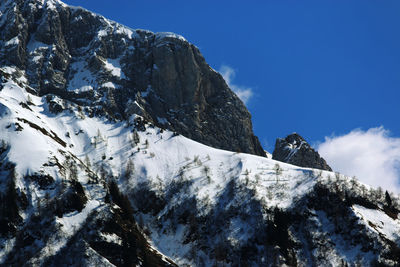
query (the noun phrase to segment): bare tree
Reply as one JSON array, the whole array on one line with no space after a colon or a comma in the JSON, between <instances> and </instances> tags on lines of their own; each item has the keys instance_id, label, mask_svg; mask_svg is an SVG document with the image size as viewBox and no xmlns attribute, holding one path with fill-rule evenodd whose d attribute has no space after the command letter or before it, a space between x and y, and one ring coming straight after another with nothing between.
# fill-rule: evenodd
<instances>
[{"instance_id":1,"label":"bare tree","mask_svg":"<svg viewBox=\"0 0 400 267\"><path fill-rule=\"evenodd\" d=\"M279 181L279 177L282 173L282 170L279 164L277 162L274 166L273 170L275 171L276 179L277 184Z\"/></svg>"},{"instance_id":2,"label":"bare tree","mask_svg":"<svg viewBox=\"0 0 400 267\"><path fill-rule=\"evenodd\" d=\"M133 131L131 139L132 143L132 147L133 147L140 143L140 138L138 133L135 129L134 132Z\"/></svg>"},{"instance_id":3,"label":"bare tree","mask_svg":"<svg viewBox=\"0 0 400 267\"><path fill-rule=\"evenodd\" d=\"M210 170L210 168L208 166L204 165L203 170L204 173L207 179L208 183L211 183Z\"/></svg>"},{"instance_id":4,"label":"bare tree","mask_svg":"<svg viewBox=\"0 0 400 267\"><path fill-rule=\"evenodd\" d=\"M71 161L69 167L69 179L72 180L77 180L78 176L78 170L76 165L75 162Z\"/></svg>"}]
</instances>

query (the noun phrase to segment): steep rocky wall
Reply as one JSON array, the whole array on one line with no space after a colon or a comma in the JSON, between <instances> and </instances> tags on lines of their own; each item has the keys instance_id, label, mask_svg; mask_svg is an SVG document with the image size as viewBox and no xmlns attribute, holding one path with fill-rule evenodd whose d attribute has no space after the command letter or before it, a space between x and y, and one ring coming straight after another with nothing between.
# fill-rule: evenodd
<instances>
[{"instance_id":1,"label":"steep rocky wall","mask_svg":"<svg viewBox=\"0 0 400 267\"><path fill-rule=\"evenodd\" d=\"M52 0L45 1L33 0L25 1L4 1L0 6L3 15L0 21L0 66L15 66L20 72L13 74L26 77L29 85L36 89L39 95L54 94L84 105L92 115L105 115L118 120L127 119L133 114L138 114L160 127L167 128L200 142L218 148L255 154L265 156L264 152L257 137L253 134L250 114L242 102L229 88L223 78L208 65L198 49L180 36L168 33L154 33L141 30L132 30L81 8L68 7L60 1Z\"/></svg>"}]
</instances>

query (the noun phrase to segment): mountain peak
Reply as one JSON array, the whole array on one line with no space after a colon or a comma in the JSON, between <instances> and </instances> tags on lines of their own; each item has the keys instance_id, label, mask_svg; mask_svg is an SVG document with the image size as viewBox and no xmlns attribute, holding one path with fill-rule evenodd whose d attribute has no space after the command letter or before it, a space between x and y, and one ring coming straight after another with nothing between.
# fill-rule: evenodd
<instances>
[{"instance_id":1,"label":"mountain peak","mask_svg":"<svg viewBox=\"0 0 400 267\"><path fill-rule=\"evenodd\" d=\"M106 116L111 120L125 120L133 114L137 114L157 126L171 130L213 147L265 156L260 143L253 132L250 114L239 98L231 91L221 75L210 68L198 48L188 42L182 36L172 33L154 33L144 30L134 30L81 8L72 8L57 0L42 1L36 0L31 2L17 1L15 8L8 8L8 22L0 25L0 42L6 43L0 49L0 64L15 68L14 77L25 81L28 86L35 88L39 95L51 94L74 102L80 105L93 116ZM43 4L48 8L42 9Z\"/></svg>"},{"instance_id":2,"label":"mountain peak","mask_svg":"<svg viewBox=\"0 0 400 267\"><path fill-rule=\"evenodd\" d=\"M273 159L291 164L302 167L306 167L332 171L331 167L330 167L322 157L320 157L319 153L312 148L306 141L304 138L297 133L293 133L284 138L278 138L276 141L275 148L273 154Z\"/></svg>"}]
</instances>

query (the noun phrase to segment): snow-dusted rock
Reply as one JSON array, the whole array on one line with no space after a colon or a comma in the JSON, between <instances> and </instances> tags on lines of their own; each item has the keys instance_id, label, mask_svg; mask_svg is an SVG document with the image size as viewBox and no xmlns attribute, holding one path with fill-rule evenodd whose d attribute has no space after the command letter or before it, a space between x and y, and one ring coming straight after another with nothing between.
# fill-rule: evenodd
<instances>
[{"instance_id":1,"label":"snow-dusted rock","mask_svg":"<svg viewBox=\"0 0 400 267\"><path fill-rule=\"evenodd\" d=\"M298 134L294 133L289 135L285 138L278 138L276 141L275 148L273 153L272 158L276 160L292 164L297 166L304 167L314 168L324 170L333 171L330 167L322 157L320 157L319 153L312 148L305 140L305 139Z\"/></svg>"}]
</instances>

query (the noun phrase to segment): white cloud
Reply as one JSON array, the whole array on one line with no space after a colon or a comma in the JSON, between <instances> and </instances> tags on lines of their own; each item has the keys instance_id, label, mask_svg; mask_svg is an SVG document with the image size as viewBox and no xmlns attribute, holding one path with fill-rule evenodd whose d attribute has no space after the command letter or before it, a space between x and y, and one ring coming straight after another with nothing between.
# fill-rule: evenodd
<instances>
[{"instance_id":1,"label":"white cloud","mask_svg":"<svg viewBox=\"0 0 400 267\"><path fill-rule=\"evenodd\" d=\"M400 193L400 138L391 137L389 132L382 127L377 128L372 128L366 131L358 129L354 130L347 134L342 136L326 137L324 142L318 146L318 151L322 156L334 170L348 175L355 176L361 181L375 187L380 186L385 189Z\"/></svg>"},{"instance_id":2,"label":"white cloud","mask_svg":"<svg viewBox=\"0 0 400 267\"><path fill-rule=\"evenodd\" d=\"M253 91L252 88L240 86L232 83L236 73L234 69L226 65L222 65L219 71L228 85L242 101L243 101L245 105L253 95Z\"/></svg>"}]
</instances>

